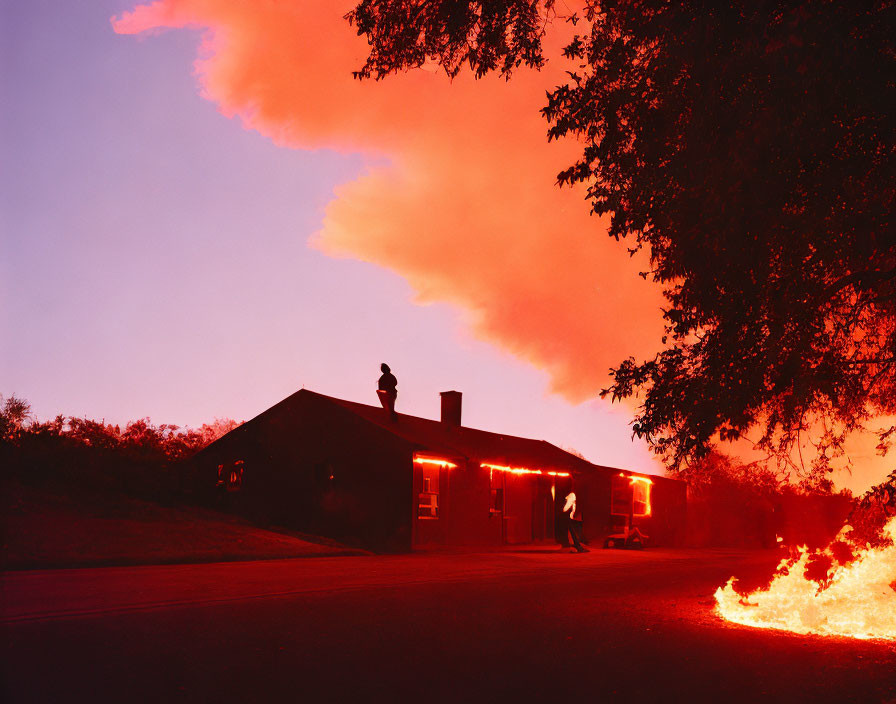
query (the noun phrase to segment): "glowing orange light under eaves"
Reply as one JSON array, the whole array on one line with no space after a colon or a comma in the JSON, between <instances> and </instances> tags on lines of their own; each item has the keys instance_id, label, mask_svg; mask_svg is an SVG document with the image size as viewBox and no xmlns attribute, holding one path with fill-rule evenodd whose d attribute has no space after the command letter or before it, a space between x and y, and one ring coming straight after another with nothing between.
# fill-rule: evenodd
<instances>
[{"instance_id":1,"label":"glowing orange light under eaves","mask_svg":"<svg viewBox=\"0 0 896 704\"><path fill-rule=\"evenodd\" d=\"M572 476L567 472L542 470L518 467L513 467L488 463L481 463L480 466L491 470L506 472L523 475L528 474L554 476L567 477Z\"/></svg>"},{"instance_id":2,"label":"glowing orange light under eaves","mask_svg":"<svg viewBox=\"0 0 896 704\"><path fill-rule=\"evenodd\" d=\"M413 460L415 464L424 465L432 465L447 468L453 468L457 467L457 464L441 458L419 457L415 456Z\"/></svg>"}]
</instances>

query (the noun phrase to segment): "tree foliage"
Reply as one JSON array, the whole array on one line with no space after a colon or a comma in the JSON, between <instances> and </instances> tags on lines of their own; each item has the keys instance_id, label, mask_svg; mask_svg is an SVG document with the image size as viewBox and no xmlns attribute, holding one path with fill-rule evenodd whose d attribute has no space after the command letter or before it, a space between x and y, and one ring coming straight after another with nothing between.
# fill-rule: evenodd
<instances>
[{"instance_id":1,"label":"tree foliage","mask_svg":"<svg viewBox=\"0 0 896 704\"><path fill-rule=\"evenodd\" d=\"M468 2L411 0L364 0L345 17L370 39L370 54L365 64L355 74L357 78L374 76L379 79L393 72L423 65L427 60L434 59L454 78L467 64L479 77L496 69L506 75L521 64L538 67L542 65L541 39L553 0L542 2L535 0L481 0Z\"/></svg>"},{"instance_id":2,"label":"tree foliage","mask_svg":"<svg viewBox=\"0 0 896 704\"><path fill-rule=\"evenodd\" d=\"M688 482L687 543L694 546L748 545L770 547L778 546L777 538L791 547L802 545L825 546L834 538L842 526L843 519L856 503L848 492L834 493L832 483L826 482L821 486L796 485L786 481L773 469L761 462L746 464L716 451L712 451L682 470L679 476Z\"/></svg>"},{"instance_id":3,"label":"tree foliage","mask_svg":"<svg viewBox=\"0 0 896 704\"><path fill-rule=\"evenodd\" d=\"M568 81L549 92L544 112L550 139L575 138L583 144L580 158L557 176L560 184L584 184L592 212L610 216L609 235L650 254L652 279L663 285L668 304L661 351L649 359L621 361L606 392L615 399L637 396L642 402L632 427L677 469L706 454L717 441L750 436L761 447L786 459L808 431L816 431L817 456L808 476L822 480L847 435L876 415L896 412L896 230L892 221L894 197L894 46L896 5L890 1L798 2L739 0L728 4L650 0L586 0L582 11L567 18L577 29L558 61L569 62ZM377 77L437 60L452 77L467 63L476 75L543 64L542 37L556 18L553 4L502 0L363 0L348 17L369 40L372 51L359 75Z\"/></svg>"},{"instance_id":4,"label":"tree foliage","mask_svg":"<svg viewBox=\"0 0 896 704\"><path fill-rule=\"evenodd\" d=\"M0 441L7 438L15 436L27 423L31 417L31 409L30 405L26 400L18 398L14 394L4 399L0 394Z\"/></svg>"},{"instance_id":5,"label":"tree foliage","mask_svg":"<svg viewBox=\"0 0 896 704\"><path fill-rule=\"evenodd\" d=\"M882 530L884 526L892 517L896 516L896 470L893 470L885 480L865 493L856 503L849 520L852 530L851 539L860 544L868 543L874 545L881 545L889 542Z\"/></svg>"}]
</instances>

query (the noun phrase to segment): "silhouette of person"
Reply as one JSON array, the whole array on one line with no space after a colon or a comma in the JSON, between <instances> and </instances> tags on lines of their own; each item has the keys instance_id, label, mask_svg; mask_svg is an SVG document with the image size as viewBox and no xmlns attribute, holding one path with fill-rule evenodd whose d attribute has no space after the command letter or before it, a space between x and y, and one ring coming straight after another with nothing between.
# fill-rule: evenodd
<instances>
[{"instance_id":1,"label":"silhouette of person","mask_svg":"<svg viewBox=\"0 0 896 704\"><path fill-rule=\"evenodd\" d=\"M576 551L581 553L590 551L582 545L581 540L583 539L580 532L581 528L581 520L575 520L576 504L576 497L575 493L571 491L566 497L566 502L563 509L565 520L566 529L571 537Z\"/></svg>"},{"instance_id":2,"label":"silhouette of person","mask_svg":"<svg viewBox=\"0 0 896 704\"><path fill-rule=\"evenodd\" d=\"M383 408L388 411L392 420L396 420L395 404L397 397L397 378L392 374L389 365L384 362L381 366L382 374L378 381L378 388L377 393Z\"/></svg>"}]
</instances>

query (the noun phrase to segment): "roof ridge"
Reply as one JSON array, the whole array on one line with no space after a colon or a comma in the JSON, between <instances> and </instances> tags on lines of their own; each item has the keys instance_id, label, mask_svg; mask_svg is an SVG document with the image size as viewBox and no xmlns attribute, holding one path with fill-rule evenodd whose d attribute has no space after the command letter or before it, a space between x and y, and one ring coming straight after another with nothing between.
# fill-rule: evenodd
<instances>
[{"instance_id":1,"label":"roof ridge","mask_svg":"<svg viewBox=\"0 0 896 704\"><path fill-rule=\"evenodd\" d=\"M531 438L502 432L487 430L470 426L459 425L455 427L460 430L477 433L482 433L512 440L520 440L528 442L537 442L547 444L574 457L576 456L559 447L542 439ZM345 399L341 399L324 395L310 392L336 402L342 405L347 404L359 406L368 409L379 410L379 407ZM441 427L443 421L405 413L398 413L399 416L435 424L437 426Z\"/></svg>"},{"instance_id":2,"label":"roof ridge","mask_svg":"<svg viewBox=\"0 0 896 704\"><path fill-rule=\"evenodd\" d=\"M553 450L562 453L572 461L576 463L584 463L591 466L598 466L588 460L578 456L551 442L542 439L526 437L462 425L452 429L452 432L458 429L462 433L478 434L512 442L538 443L549 447ZM380 424L368 418L363 417L354 406L367 411L379 411L380 407L330 396L306 389L302 390L332 402L360 416L365 420L388 430L393 434L401 436L399 429L387 424ZM429 424L434 428L444 428L442 421L404 413L398 413L399 418L411 419ZM461 455L466 456L464 452L456 448L453 443L443 438L441 442L450 446Z\"/></svg>"}]
</instances>

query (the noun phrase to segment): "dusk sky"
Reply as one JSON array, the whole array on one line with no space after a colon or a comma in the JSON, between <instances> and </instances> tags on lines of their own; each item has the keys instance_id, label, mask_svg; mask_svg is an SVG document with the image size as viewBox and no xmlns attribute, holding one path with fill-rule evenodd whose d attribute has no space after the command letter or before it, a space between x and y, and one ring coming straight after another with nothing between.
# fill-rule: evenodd
<instances>
[{"instance_id":1,"label":"dusk sky","mask_svg":"<svg viewBox=\"0 0 896 704\"><path fill-rule=\"evenodd\" d=\"M516 74L513 80L459 78L452 85L438 70L413 72L379 82L354 82L350 73L364 62L365 45L341 18L353 3L249 3L232 0L168 0L138 7L130 0L3 2L0 140L0 278L0 394L25 397L42 420L60 413L121 422L138 417L195 427L218 416L247 420L301 387L373 405L380 362L388 362L399 379L398 411L438 418L438 393L452 388L464 392L464 425L545 439L581 452L592 461L643 471L660 470L643 443L631 442L630 407L596 399L611 364L655 351L661 332L659 290L636 275L648 265L605 236L605 224L590 215L581 192L555 187L555 174L570 162L579 145L546 143L547 124L539 114L546 90L562 80L563 64Z\"/></svg>"}]
</instances>

